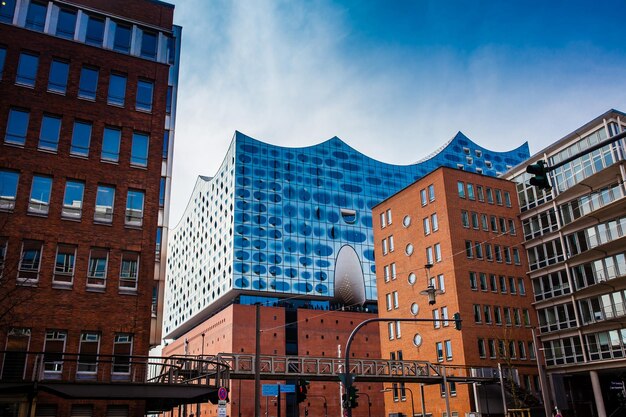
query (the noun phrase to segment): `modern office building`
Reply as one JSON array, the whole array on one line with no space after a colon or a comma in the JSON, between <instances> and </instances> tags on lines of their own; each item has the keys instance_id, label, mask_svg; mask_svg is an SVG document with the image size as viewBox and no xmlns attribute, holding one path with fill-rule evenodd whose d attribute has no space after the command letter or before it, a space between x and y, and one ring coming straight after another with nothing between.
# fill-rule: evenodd
<instances>
[{"instance_id":1,"label":"modern office building","mask_svg":"<svg viewBox=\"0 0 626 417\"><path fill-rule=\"evenodd\" d=\"M494 152L480 147L460 133L431 156L418 163L404 166L387 164L365 156L337 138L306 148L285 148L264 143L237 132L218 172L212 177L199 177L183 217L171 233L169 244L167 300L164 328L166 338L177 339L164 350L165 354L184 353L186 344L198 343L198 335L205 334L204 353L251 351L255 332L249 327L250 305L261 302L268 310L262 327L291 329L278 341L278 348L267 341L266 354L307 355L320 354L337 357L337 345L344 345L351 329L377 311L377 293L371 209L381 201L439 166L461 168L493 177L526 159L529 155L527 144L508 152ZM355 355L379 356L377 331L367 335L370 343L354 351ZM339 404L337 383L325 391L312 383L312 392L325 392L329 403ZM360 387L366 394L371 387L372 404L380 396L380 386ZM367 416L368 407L359 407L357 412ZM307 322L310 314L320 318ZM238 411L231 403L230 414ZM220 331L206 338L213 329Z\"/></svg>"},{"instance_id":2,"label":"modern office building","mask_svg":"<svg viewBox=\"0 0 626 417\"><path fill-rule=\"evenodd\" d=\"M148 355L150 346L160 344L165 267L169 197L181 28L173 25L174 6L155 0L75 0L69 1L5 0L0 4L0 234L0 414L11 416L32 412L36 415L144 415L142 401L61 401L58 396L42 393L50 382L122 383L140 374L127 355ZM96 389L92 395L103 397ZM15 381L31 381L21 385Z\"/></svg>"},{"instance_id":3,"label":"modern office building","mask_svg":"<svg viewBox=\"0 0 626 417\"><path fill-rule=\"evenodd\" d=\"M509 181L456 169L444 167L432 172L374 207L374 236L377 248L376 268L378 272L379 317L391 319L380 327L381 349L383 356L392 360L424 360L450 367L447 376L458 375L459 368L468 367L476 368L475 376L498 376L498 366L505 367L507 404L511 408L527 408L538 404L534 397L539 388L532 331L532 299L522 244L521 225L517 217L519 210L515 196L515 184ZM499 386L493 385L461 384L450 382L448 386L395 383L386 384L385 415L422 415L424 410L434 416L446 415L446 395L452 416L466 416L472 413L503 414L503 404ZM433 319L439 321L420 323L393 321L393 318ZM429 296L420 293L430 286L437 291L435 303L429 303ZM456 330L453 316L458 311L463 321L461 330Z\"/></svg>"},{"instance_id":4,"label":"modern office building","mask_svg":"<svg viewBox=\"0 0 626 417\"><path fill-rule=\"evenodd\" d=\"M626 142L622 139L593 150L594 145L626 130L626 114L611 109L536 154L523 164L512 169L504 175L516 183L529 268L528 273L533 285L535 306L539 324L539 335L550 387L548 400L569 415L623 415L625 393L623 386L626 367L626 308L626 203L624 183L626 179ZM551 190L543 191L529 185L530 174L525 171L528 165L544 159L551 168L571 157L575 158L550 172Z\"/></svg>"}]
</instances>

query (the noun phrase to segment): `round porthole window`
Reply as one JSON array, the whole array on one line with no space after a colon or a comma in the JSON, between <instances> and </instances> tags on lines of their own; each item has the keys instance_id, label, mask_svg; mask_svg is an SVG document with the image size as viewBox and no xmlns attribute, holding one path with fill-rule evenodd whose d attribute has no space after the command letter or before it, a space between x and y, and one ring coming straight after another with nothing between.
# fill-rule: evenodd
<instances>
[{"instance_id":1,"label":"round porthole window","mask_svg":"<svg viewBox=\"0 0 626 417\"><path fill-rule=\"evenodd\" d=\"M406 215L403 219L403 226L406 228L410 226L411 222L411 217L408 215Z\"/></svg>"},{"instance_id":2,"label":"round porthole window","mask_svg":"<svg viewBox=\"0 0 626 417\"><path fill-rule=\"evenodd\" d=\"M416 276L412 271L408 276L408 282L410 285L414 285L416 281Z\"/></svg>"},{"instance_id":3,"label":"round porthole window","mask_svg":"<svg viewBox=\"0 0 626 417\"><path fill-rule=\"evenodd\" d=\"M415 334L414 339L413 337L413 342L416 347L417 347L421 346L422 342L422 338L420 334Z\"/></svg>"},{"instance_id":4,"label":"round porthole window","mask_svg":"<svg viewBox=\"0 0 626 417\"><path fill-rule=\"evenodd\" d=\"M417 315L419 311L419 307L417 303L412 303L411 308L411 314L415 316Z\"/></svg>"},{"instance_id":5,"label":"round porthole window","mask_svg":"<svg viewBox=\"0 0 626 417\"><path fill-rule=\"evenodd\" d=\"M408 244L407 245L405 251L406 255L411 256L413 254L414 248L412 244L410 243Z\"/></svg>"}]
</instances>

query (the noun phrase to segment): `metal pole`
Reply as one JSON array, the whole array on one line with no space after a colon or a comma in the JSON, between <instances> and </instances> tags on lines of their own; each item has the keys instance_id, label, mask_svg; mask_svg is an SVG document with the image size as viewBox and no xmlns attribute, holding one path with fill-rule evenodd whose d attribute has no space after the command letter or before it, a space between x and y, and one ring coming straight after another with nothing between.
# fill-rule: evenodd
<instances>
[{"instance_id":1,"label":"metal pole","mask_svg":"<svg viewBox=\"0 0 626 417\"><path fill-rule=\"evenodd\" d=\"M450 404L449 402L450 392L447 381L447 371L444 366L443 368L443 380L445 392L446 396L445 397L446 410L447 416L451 416L450 411Z\"/></svg>"},{"instance_id":2,"label":"metal pole","mask_svg":"<svg viewBox=\"0 0 626 417\"><path fill-rule=\"evenodd\" d=\"M368 417L371 417L371 402L370 398L368 394L364 392L361 393L361 394L367 397L368 403Z\"/></svg>"},{"instance_id":3,"label":"metal pole","mask_svg":"<svg viewBox=\"0 0 626 417\"><path fill-rule=\"evenodd\" d=\"M280 388L280 384L277 384L277 417L281 417L281 399L280 392L281 394Z\"/></svg>"},{"instance_id":4,"label":"metal pole","mask_svg":"<svg viewBox=\"0 0 626 417\"><path fill-rule=\"evenodd\" d=\"M411 396L411 401L412 413L412 417L416 417L415 416L414 399L412 390L410 388L404 387L405 390L408 390Z\"/></svg>"},{"instance_id":5,"label":"metal pole","mask_svg":"<svg viewBox=\"0 0 626 417\"><path fill-rule=\"evenodd\" d=\"M260 371L260 353L261 349L260 334L260 323L261 319L260 308L261 307L260 303L256 303L256 335L255 358L255 417L261 417L260 394L261 394Z\"/></svg>"},{"instance_id":6,"label":"metal pole","mask_svg":"<svg viewBox=\"0 0 626 417\"><path fill-rule=\"evenodd\" d=\"M422 383L420 384L421 398L422 416L423 417L427 416L426 415L425 401L424 390L424 384Z\"/></svg>"},{"instance_id":7,"label":"metal pole","mask_svg":"<svg viewBox=\"0 0 626 417\"><path fill-rule=\"evenodd\" d=\"M546 416L550 416L552 408L551 405L550 398L548 394L548 387L547 387L545 371L543 366L544 362L543 355L543 351L538 348L538 342L534 328L531 329L533 339L534 351L538 369L540 387L543 401L544 405L544 411L546 414Z\"/></svg>"},{"instance_id":8,"label":"metal pole","mask_svg":"<svg viewBox=\"0 0 626 417\"><path fill-rule=\"evenodd\" d=\"M504 380L503 376L501 363L498 363L498 367L500 379L500 384L502 399L504 411L504 415L506 416L508 412L506 400L504 385Z\"/></svg>"}]
</instances>

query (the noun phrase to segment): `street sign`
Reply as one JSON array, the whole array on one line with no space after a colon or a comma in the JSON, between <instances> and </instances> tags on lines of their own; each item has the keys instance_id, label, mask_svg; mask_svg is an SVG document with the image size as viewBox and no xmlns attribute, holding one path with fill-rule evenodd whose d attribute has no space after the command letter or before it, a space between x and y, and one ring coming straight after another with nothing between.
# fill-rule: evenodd
<instances>
[{"instance_id":1,"label":"street sign","mask_svg":"<svg viewBox=\"0 0 626 417\"><path fill-rule=\"evenodd\" d=\"M227 405L218 405L218 417L227 417L226 406Z\"/></svg>"},{"instance_id":2,"label":"street sign","mask_svg":"<svg viewBox=\"0 0 626 417\"><path fill-rule=\"evenodd\" d=\"M280 389L281 393L295 393L295 385L291 384L280 384Z\"/></svg>"},{"instance_id":3,"label":"street sign","mask_svg":"<svg viewBox=\"0 0 626 417\"><path fill-rule=\"evenodd\" d=\"M263 384L262 387L262 396L277 396L278 394L278 385L276 384Z\"/></svg>"},{"instance_id":4,"label":"street sign","mask_svg":"<svg viewBox=\"0 0 626 417\"><path fill-rule=\"evenodd\" d=\"M218 399L221 400L226 400L228 395L228 392L225 387L220 387L218 390Z\"/></svg>"},{"instance_id":5,"label":"street sign","mask_svg":"<svg viewBox=\"0 0 626 417\"><path fill-rule=\"evenodd\" d=\"M226 406L227 402L224 400L219 400L218 403L218 405L221 405Z\"/></svg>"}]
</instances>

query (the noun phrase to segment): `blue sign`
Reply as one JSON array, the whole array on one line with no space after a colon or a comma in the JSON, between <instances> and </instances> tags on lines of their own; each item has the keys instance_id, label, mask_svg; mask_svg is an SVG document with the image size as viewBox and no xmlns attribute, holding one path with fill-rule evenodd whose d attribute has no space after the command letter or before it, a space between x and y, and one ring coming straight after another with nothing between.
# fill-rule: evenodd
<instances>
[{"instance_id":1,"label":"blue sign","mask_svg":"<svg viewBox=\"0 0 626 417\"><path fill-rule=\"evenodd\" d=\"M262 387L262 396L277 396L278 394L278 385L276 384L263 384Z\"/></svg>"},{"instance_id":2,"label":"blue sign","mask_svg":"<svg viewBox=\"0 0 626 417\"><path fill-rule=\"evenodd\" d=\"M280 391L286 393L295 393L295 385L292 384L288 385L280 384Z\"/></svg>"}]
</instances>

